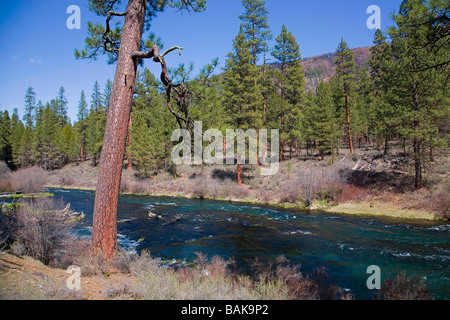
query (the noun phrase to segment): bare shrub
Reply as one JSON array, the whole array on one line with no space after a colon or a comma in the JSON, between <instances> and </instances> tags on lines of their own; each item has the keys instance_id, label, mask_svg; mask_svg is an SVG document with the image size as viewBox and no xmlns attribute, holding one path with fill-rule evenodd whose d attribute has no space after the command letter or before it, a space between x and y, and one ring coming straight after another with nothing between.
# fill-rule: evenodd
<instances>
[{"instance_id":1,"label":"bare shrub","mask_svg":"<svg viewBox=\"0 0 450 320\"><path fill-rule=\"evenodd\" d=\"M77 238L74 236L70 236L61 255L58 259L52 262L53 266L58 268L65 269L72 265L76 265L81 267L89 260L91 249L91 245L90 241L83 239Z\"/></svg>"},{"instance_id":2,"label":"bare shrub","mask_svg":"<svg viewBox=\"0 0 450 320\"><path fill-rule=\"evenodd\" d=\"M132 187L130 179L128 175L124 174L123 174L121 179L120 192L124 193L128 193L131 192L131 187Z\"/></svg>"},{"instance_id":3,"label":"bare shrub","mask_svg":"<svg viewBox=\"0 0 450 320\"><path fill-rule=\"evenodd\" d=\"M108 284L102 294L107 298L134 299L138 299L142 297L143 295L142 289L140 289L131 284L127 282L121 282L117 284Z\"/></svg>"},{"instance_id":4,"label":"bare shrub","mask_svg":"<svg viewBox=\"0 0 450 320\"><path fill-rule=\"evenodd\" d=\"M208 272L209 276L214 277L226 277L229 273L228 266L233 264L235 262L232 260L225 260L219 256L214 256L206 267L206 269Z\"/></svg>"},{"instance_id":5,"label":"bare shrub","mask_svg":"<svg viewBox=\"0 0 450 320\"><path fill-rule=\"evenodd\" d=\"M192 187L192 196L196 198L203 199L206 197L207 193L207 187L204 179L200 178L195 178Z\"/></svg>"},{"instance_id":6,"label":"bare shrub","mask_svg":"<svg viewBox=\"0 0 450 320\"><path fill-rule=\"evenodd\" d=\"M10 214L6 219L2 219L2 223L10 224L9 228L11 240L19 242L23 247L25 254L39 260L47 265L56 260L63 252L67 244L72 226L67 215L61 214L58 210L64 209L64 204L49 198L42 198L35 200L28 204L24 204L20 205L18 210Z\"/></svg>"},{"instance_id":7,"label":"bare shrub","mask_svg":"<svg viewBox=\"0 0 450 320\"><path fill-rule=\"evenodd\" d=\"M38 167L30 167L32 168L22 169L17 171L11 174L11 178L13 187L15 191L19 192L30 193L37 193L42 191L44 186L47 181L47 174L42 168Z\"/></svg>"},{"instance_id":8,"label":"bare shrub","mask_svg":"<svg viewBox=\"0 0 450 320\"><path fill-rule=\"evenodd\" d=\"M424 189L405 195L405 203L406 207L417 209L426 209L435 212L437 216L443 219L447 219L450 218L450 184L445 185L441 185L436 187L431 190Z\"/></svg>"},{"instance_id":9,"label":"bare shrub","mask_svg":"<svg viewBox=\"0 0 450 320\"><path fill-rule=\"evenodd\" d=\"M59 181L60 185L65 186L71 186L75 184L75 180L74 176L69 173L65 172L59 176Z\"/></svg>"},{"instance_id":10,"label":"bare shrub","mask_svg":"<svg viewBox=\"0 0 450 320\"><path fill-rule=\"evenodd\" d=\"M119 248L119 250L117 254L113 257L109 263L113 267L119 271L126 274L131 273L131 269L133 261L134 260L135 260L137 255L128 253L124 248Z\"/></svg>"},{"instance_id":11,"label":"bare shrub","mask_svg":"<svg viewBox=\"0 0 450 320\"><path fill-rule=\"evenodd\" d=\"M195 252L196 258L193 262L198 265L203 267L204 266L207 264L208 260L207 256L204 254L200 252Z\"/></svg>"},{"instance_id":12,"label":"bare shrub","mask_svg":"<svg viewBox=\"0 0 450 320\"><path fill-rule=\"evenodd\" d=\"M137 275L142 274L146 272L154 272L159 269L158 268L160 264L160 259L151 257L149 252L147 251L142 251L140 255L135 256L130 263L129 269L132 274Z\"/></svg>"},{"instance_id":13,"label":"bare shrub","mask_svg":"<svg viewBox=\"0 0 450 320\"><path fill-rule=\"evenodd\" d=\"M337 190L334 194L334 201L338 203L342 203L351 202L355 201L356 202L364 201L368 196L368 194L367 190L353 185L344 185L340 188L335 190Z\"/></svg>"},{"instance_id":14,"label":"bare shrub","mask_svg":"<svg viewBox=\"0 0 450 320\"><path fill-rule=\"evenodd\" d=\"M15 190L14 189L11 182L11 177L10 170L5 162L1 161L0 164L0 192L12 192Z\"/></svg>"},{"instance_id":15,"label":"bare shrub","mask_svg":"<svg viewBox=\"0 0 450 320\"><path fill-rule=\"evenodd\" d=\"M421 279L410 278L406 273L403 272L394 279L389 278L385 280L378 294L375 298L381 300L432 300L432 298L429 294L425 282Z\"/></svg>"},{"instance_id":16,"label":"bare shrub","mask_svg":"<svg viewBox=\"0 0 450 320\"><path fill-rule=\"evenodd\" d=\"M304 275L301 271L300 266L290 265L288 260L283 255L274 260L264 261L259 259L255 259L252 264L253 278L265 283L273 284L279 287L285 288L290 300L350 300L354 298L352 294L337 286L328 283L329 277L323 268L319 268L311 275Z\"/></svg>"},{"instance_id":17,"label":"bare shrub","mask_svg":"<svg viewBox=\"0 0 450 320\"><path fill-rule=\"evenodd\" d=\"M9 178L10 170L5 161L0 161L0 178Z\"/></svg>"}]
</instances>

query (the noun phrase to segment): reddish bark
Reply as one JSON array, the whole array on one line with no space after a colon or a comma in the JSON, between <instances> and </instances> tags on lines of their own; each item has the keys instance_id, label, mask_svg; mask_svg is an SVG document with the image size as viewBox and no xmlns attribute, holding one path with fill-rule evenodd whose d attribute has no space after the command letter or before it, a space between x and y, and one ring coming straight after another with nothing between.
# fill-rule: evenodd
<instances>
[{"instance_id":1,"label":"reddish bark","mask_svg":"<svg viewBox=\"0 0 450 320\"><path fill-rule=\"evenodd\" d=\"M238 185L241 186L243 185L242 178L242 166L239 162L237 166L237 171Z\"/></svg>"},{"instance_id":2,"label":"reddish bark","mask_svg":"<svg viewBox=\"0 0 450 320\"><path fill-rule=\"evenodd\" d=\"M136 59L132 58L132 53L140 50L141 41L146 13L146 0L129 0L127 11L124 21L120 47L107 120L97 185L95 201L92 235L92 247L94 253L102 252L107 260L117 253L117 209L123 162L123 155L125 147L128 126L133 98L137 66Z\"/></svg>"}]
</instances>

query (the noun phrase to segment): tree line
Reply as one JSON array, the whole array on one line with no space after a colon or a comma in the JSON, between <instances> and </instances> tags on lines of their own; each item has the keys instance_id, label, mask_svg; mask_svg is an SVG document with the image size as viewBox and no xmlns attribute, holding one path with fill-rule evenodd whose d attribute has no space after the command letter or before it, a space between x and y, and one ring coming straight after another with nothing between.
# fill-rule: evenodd
<instances>
[{"instance_id":1,"label":"tree line","mask_svg":"<svg viewBox=\"0 0 450 320\"><path fill-rule=\"evenodd\" d=\"M368 65L358 69L352 52L343 38L337 46L335 61L335 75L328 81L321 81L313 92L305 90L305 76L299 43L284 24L271 49L268 43L273 37L268 22L268 13L263 0L243 0L244 12L239 16L241 24L222 73L216 72L219 62L216 58L193 77L194 65L184 65L168 70L174 82L183 83L187 89L182 97L176 92L169 93L175 103L173 111L203 122L203 128L230 129L279 129L281 134L280 145L280 161L299 155L301 149L322 159L328 154L333 163L340 148L347 148L351 154L359 145L375 145L381 153L388 154L393 140L401 142L405 152L409 150L415 164L416 188L422 188L422 170L424 162L433 160L434 149L448 147L449 111L448 65L450 61L448 8L446 1L436 0L430 1L412 0L404 1L393 18L396 25L385 32L376 31ZM0 115L1 157L12 168L37 165L47 169L55 169L69 163L90 160L95 167L100 159L112 86L108 79L103 93L97 81L92 91L90 107L87 103L85 93L81 92L77 120L73 126L67 116L67 103L62 86L57 97L44 105L41 101L37 101L32 87L26 91L23 122L16 109L11 116L5 111ZM171 134L177 127L177 120L167 109L166 93L161 82L147 68L141 67L138 73L124 159L128 167L134 166L140 175L147 176L161 169L171 168L170 153L173 145L170 141ZM161 46L161 42L153 36L152 40Z\"/></svg>"}]
</instances>

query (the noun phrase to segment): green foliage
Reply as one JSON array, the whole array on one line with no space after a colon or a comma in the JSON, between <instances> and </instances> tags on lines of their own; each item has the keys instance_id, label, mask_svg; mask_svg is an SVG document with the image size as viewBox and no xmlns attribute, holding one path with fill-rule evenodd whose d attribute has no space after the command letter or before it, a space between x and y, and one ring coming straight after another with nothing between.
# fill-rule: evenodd
<instances>
[{"instance_id":1,"label":"green foliage","mask_svg":"<svg viewBox=\"0 0 450 320\"><path fill-rule=\"evenodd\" d=\"M158 84L156 79L150 71L146 69L140 73L137 85L137 89L138 95L135 100L132 115L131 140L131 144L128 148L128 153L132 154L132 161L140 176L143 177L148 176L150 172L157 171L163 164L167 163L170 156L172 145L170 141L172 132L176 127L176 122L173 116L169 113L162 97L157 89Z\"/></svg>"},{"instance_id":2,"label":"green foliage","mask_svg":"<svg viewBox=\"0 0 450 320\"><path fill-rule=\"evenodd\" d=\"M261 53L268 51L268 46L267 41L271 40L272 36L267 22L268 18L268 12L265 6L265 0L241 0L246 12L239 16L239 18L242 22L241 26L245 35L246 39L249 43L252 57L252 62L256 67L257 63L258 57Z\"/></svg>"},{"instance_id":3,"label":"green foliage","mask_svg":"<svg viewBox=\"0 0 450 320\"><path fill-rule=\"evenodd\" d=\"M250 128L260 128L262 124L262 118L261 113L257 111L262 104L262 95L257 80L259 76L259 71L257 67L252 64L251 45L246 39L242 26L241 27L239 33L233 42L233 51L228 54L228 58L226 62L223 86L222 99L228 115L228 122L232 127L246 130Z\"/></svg>"},{"instance_id":4,"label":"green foliage","mask_svg":"<svg viewBox=\"0 0 450 320\"><path fill-rule=\"evenodd\" d=\"M13 129L12 125L12 119L10 119L9 114L7 110L3 112L0 111L0 161L4 161L10 168L14 167L13 161L12 134Z\"/></svg>"}]
</instances>

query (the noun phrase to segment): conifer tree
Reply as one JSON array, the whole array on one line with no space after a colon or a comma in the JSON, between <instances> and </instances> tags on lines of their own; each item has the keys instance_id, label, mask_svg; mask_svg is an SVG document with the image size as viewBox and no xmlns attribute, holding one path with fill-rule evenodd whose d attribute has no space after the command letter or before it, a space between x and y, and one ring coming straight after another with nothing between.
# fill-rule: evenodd
<instances>
[{"instance_id":1,"label":"conifer tree","mask_svg":"<svg viewBox=\"0 0 450 320\"><path fill-rule=\"evenodd\" d=\"M435 139L440 141L440 125L449 118L449 95L448 66L450 62L450 43L445 35L448 28L448 3L439 0L427 2L419 0L406 0L401 4L399 13L394 15L395 27L390 28L388 32L392 39L392 51L395 63L389 76L395 78L396 83L395 92L398 102L402 109L401 113L402 127L398 129L402 135L412 141L413 155L415 166L415 186L418 190L423 187L422 171L424 158L423 152L427 142L433 143Z\"/></svg>"},{"instance_id":2,"label":"conifer tree","mask_svg":"<svg viewBox=\"0 0 450 320\"><path fill-rule=\"evenodd\" d=\"M68 115L67 112L68 106L68 102L65 96L65 89L64 87L60 87L58 95L56 99L56 113L58 122L61 127L65 126L69 121Z\"/></svg>"},{"instance_id":3,"label":"conifer tree","mask_svg":"<svg viewBox=\"0 0 450 320\"><path fill-rule=\"evenodd\" d=\"M80 161L84 163L85 157L85 153L86 135L87 125L86 120L88 116L88 108L84 91L82 91L81 94L80 100L78 106L78 128L80 136Z\"/></svg>"},{"instance_id":4,"label":"conifer tree","mask_svg":"<svg viewBox=\"0 0 450 320\"><path fill-rule=\"evenodd\" d=\"M305 84L304 75L304 70L301 63L301 56L299 46L294 36L287 29L283 24L281 34L275 39L276 43L273 50L272 55L275 58L280 70L277 74L277 82L278 92L280 96L280 127L281 131L280 152L280 161L284 161L284 153L285 141L288 137L286 130L296 127L295 120L301 109L302 98L304 93ZM298 133L293 132L293 139L298 139ZM288 128L285 120L288 120Z\"/></svg>"},{"instance_id":5,"label":"conifer tree","mask_svg":"<svg viewBox=\"0 0 450 320\"><path fill-rule=\"evenodd\" d=\"M230 125L237 129L241 129L246 130L254 127L256 115L256 107L262 103L262 97L258 83L254 81L258 78L259 72L258 68L252 64L251 44L246 39L242 26L241 27L239 33L233 42L233 51L229 53L226 62L223 86L223 103L229 115ZM238 185L242 185L242 176L241 178L243 159L238 159Z\"/></svg>"},{"instance_id":6,"label":"conifer tree","mask_svg":"<svg viewBox=\"0 0 450 320\"><path fill-rule=\"evenodd\" d=\"M374 103L375 107L374 114L374 122L373 133L377 139L384 139L384 155L387 155L389 147L389 137L395 133L399 133L395 130L399 124L399 117L398 110L400 109L395 106L396 102L393 93L393 89L396 85L393 79L396 78L389 75L393 70L393 63L395 63L392 58L391 47L386 37L381 30L376 30L374 37L374 44L371 48L371 56L369 60L370 74L373 83L374 95Z\"/></svg>"},{"instance_id":7,"label":"conifer tree","mask_svg":"<svg viewBox=\"0 0 450 320\"><path fill-rule=\"evenodd\" d=\"M11 142L12 135L11 137L12 131L12 124L11 119L7 110L3 112L0 111L0 161L4 161L9 168L13 167L12 140Z\"/></svg>"},{"instance_id":8,"label":"conifer tree","mask_svg":"<svg viewBox=\"0 0 450 320\"><path fill-rule=\"evenodd\" d=\"M329 83L324 82L320 82L317 87L315 98L315 105L317 108L317 112L313 115L316 126L314 132L314 138L317 142L320 158L323 159L326 153L331 153L331 163L334 163L335 157L335 149L337 148L339 139L341 135L336 117L336 110L333 101L331 87Z\"/></svg>"},{"instance_id":9,"label":"conifer tree","mask_svg":"<svg viewBox=\"0 0 450 320\"><path fill-rule=\"evenodd\" d=\"M354 150L351 129L351 118L350 101L355 89L356 65L353 52L349 48L346 42L342 39L337 49L337 52L335 60L336 70L336 76L338 83L340 87L340 96L344 99L344 103L346 119L346 127L350 153L353 154Z\"/></svg>"},{"instance_id":10,"label":"conifer tree","mask_svg":"<svg viewBox=\"0 0 450 320\"><path fill-rule=\"evenodd\" d=\"M25 111L23 119L26 125L27 126L31 128L33 127L34 121L33 117L35 108L36 108L36 93L35 93L33 88L29 87L27 90L25 97Z\"/></svg>"},{"instance_id":11,"label":"conifer tree","mask_svg":"<svg viewBox=\"0 0 450 320\"><path fill-rule=\"evenodd\" d=\"M242 23L241 25L247 41L249 42L252 58L252 65L257 66L258 56L265 51L267 47L267 43L272 37L267 20L268 22L268 12L265 6L265 0L241 0L246 12L239 16Z\"/></svg>"},{"instance_id":12,"label":"conifer tree","mask_svg":"<svg viewBox=\"0 0 450 320\"><path fill-rule=\"evenodd\" d=\"M108 77L106 84L105 83L105 88L102 97L102 104L106 111L108 110L111 97L113 84L111 80Z\"/></svg>"},{"instance_id":13,"label":"conifer tree","mask_svg":"<svg viewBox=\"0 0 450 320\"><path fill-rule=\"evenodd\" d=\"M18 110L19 109L15 108L12 115L11 120L11 135L12 153L13 161L11 165L11 169L16 169L19 164L20 166L19 156L20 158L20 144L24 130L24 126L22 121L20 121Z\"/></svg>"}]
</instances>

